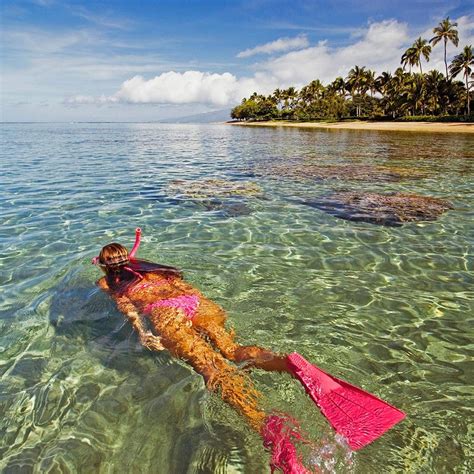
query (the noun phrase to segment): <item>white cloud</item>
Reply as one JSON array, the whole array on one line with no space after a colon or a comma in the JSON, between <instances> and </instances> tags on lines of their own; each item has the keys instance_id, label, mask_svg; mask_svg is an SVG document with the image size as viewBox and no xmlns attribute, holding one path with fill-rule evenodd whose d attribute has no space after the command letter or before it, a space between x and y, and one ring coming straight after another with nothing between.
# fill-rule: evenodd
<instances>
[{"instance_id":1,"label":"white cloud","mask_svg":"<svg viewBox=\"0 0 474 474\"><path fill-rule=\"evenodd\" d=\"M118 99L114 97L108 97L104 95L97 97L92 96L88 95L79 95L64 99L63 104L67 106L71 106L71 107L83 105L92 105L90 104L99 105L103 105L118 102Z\"/></svg>"},{"instance_id":2,"label":"white cloud","mask_svg":"<svg viewBox=\"0 0 474 474\"><path fill-rule=\"evenodd\" d=\"M282 52L304 48L310 45L307 38L305 35L300 35L293 38L281 38L274 41L257 46L253 48L247 49L237 54L237 58L246 58L254 55L261 54L271 54L277 52Z\"/></svg>"},{"instance_id":3,"label":"white cloud","mask_svg":"<svg viewBox=\"0 0 474 474\"><path fill-rule=\"evenodd\" d=\"M52 33L48 31L37 29L24 29L15 31L4 31L2 37L3 45L8 46L10 50L22 53L23 57L30 55L37 57L43 57L67 51L71 48L84 47L88 45L97 45L101 40L101 36L90 30L84 29L58 34Z\"/></svg>"},{"instance_id":4,"label":"white cloud","mask_svg":"<svg viewBox=\"0 0 474 474\"><path fill-rule=\"evenodd\" d=\"M278 87L294 86L298 88L317 78L326 84L338 76L345 76L354 65L365 66L379 73L386 70L393 71L400 66L401 55L416 37L408 29L408 24L392 20L370 23L363 33L354 38L351 44L332 48L327 41L323 41L314 46L306 47L297 51L291 51L255 65L255 74L250 77L238 77L228 72L220 74L190 70L181 73L172 71L163 73L149 80L137 75L125 81L117 92L109 97L102 96L98 98L78 96L67 99L69 105L86 103L88 104L121 103L144 104L148 103L163 104L184 104L199 103L222 107L236 104L244 97L255 91L259 93L268 94ZM457 19L460 39L460 47L474 42L474 22L468 16ZM438 46L434 50L429 66L444 71L443 48ZM448 57L458 54L461 50L450 46L448 50ZM429 40L432 30L425 30L421 35ZM253 50L274 44L274 42L254 48Z\"/></svg>"},{"instance_id":5,"label":"white cloud","mask_svg":"<svg viewBox=\"0 0 474 474\"><path fill-rule=\"evenodd\" d=\"M197 103L208 103L218 105L225 105L235 100L235 95L238 84L237 78L230 73L218 74L205 73L197 71L188 71L181 73L170 71L146 81L142 76L136 76L124 82L119 90L113 97L119 100L134 103L170 103L174 104Z\"/></svg>"},{"instance_id":6,"label":"white cloud","mask_svg":"<svg viewBox=\"0 0 474 474\"><path fill-rule=\"evenodd\" d=\"M227 106L237 103L245 96L257 90L261 93L270 93L274 88L274 80L258 73L253 77L239 79L230 73L214 74L193 70L182 73L172 71L167 72L148 80L139 75L123 82L121 88L113 95L107 97L103 95L97 98L87 95L78 95L65 99L64 103L71 106L96 103L98 105L109 103L149 104L204 104L214 106Z\"/></svg>"},{"instance_id":7,"label":"white cloud","mask_svg":"<svg viewBox=\"0 0 474 474\"><path fill-rule=\"evenodd\" d=\"M380 72L386 69L393 69L398 67L403 49L409 38L407 25L394 20L388 20L370 24L364 34L353 43L343 47L333 48L325 41L311 47L298 51L288 53L280 57L258 65L257 67L268 75L272 75L281 86L292 85L299 87L318 77L323 82L331 81L338 76L345 76L351 67L355 65L365 66Z\"/></svg>"},{"instance_id":8,"label":"white cloud","mask_svg":"<svg viewBox=\"0 0 474 474\"><path fill-rule=\"evenodd\" d=\"M118 18L114 17L113 13L109 11L104 11L103 14L95 14L86 8L82 6L75 7L70 5L71 12L76 15L90 22L98 25L105 28L121 29L125 30L130 29L133 23L130 19L126 19Z\"/></svg>"},{"instance_id":9,"label":"white cloud","mask_svg":"<svg viewBox=\"0 0 474 474\"><path fill-rule=\"evenodd\" d=\"M93 95L98 96L103 92L116 90L119 83L138 74L154 75L172 69L186 70L192 68L192 63L171 62L163 58L157 51L159 44L171 45L174 39L168 38L165 43L160 37L155 37L145 45L135 39L129 40L117 38L116 35L107 35L104 31L92 28L51 31L34 27L25 27L20 29L14 28L5 29L0 36L3 48L2 75L3 88L0 88L4 103L39 97L53 101L71 105L74 100L71 96L79 92L76 104L84 104L84 96L89 96L88 103L103 103L100 97L94 100Z\"/></svg>"}]
</instances>

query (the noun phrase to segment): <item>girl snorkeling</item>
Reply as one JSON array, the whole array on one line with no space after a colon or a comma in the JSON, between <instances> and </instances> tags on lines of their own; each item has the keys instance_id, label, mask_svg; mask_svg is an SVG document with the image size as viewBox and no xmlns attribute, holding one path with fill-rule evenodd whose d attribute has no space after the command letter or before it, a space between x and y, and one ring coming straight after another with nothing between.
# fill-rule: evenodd
<instances>
[{"instance_id":1,"label":"girl snorkeling","mask_svg":"<svg viewBox=\"0 0 474 474\"><path fill-rule=\"evenodd\" d=\"M242 414L264 439L264 445L272 451L271 469L279 468L288 473L308 473L298 458L293 442L301 438L289 417L268 415L258 406L260 394L254 387L248 374L240 365L271 371L285 372L299 379L305 388L338 433L344 435L351 449L359 449L379 437L392 426L405 417L404 413L372 395L326 373L312 365L297 353L282 355L257 346L244 346L237 343L233 332L225 329L226 315L222 308L207 298L184 280L181 271L176 268L146 261L135 257L140 244L141 230L137 228L134 246L130 252L123 246L114 242L103 247L98 257L92 259L106 275L98 281L99 287L110 295L138 335L143 346L155 351L168 350L172 355L188 362L204 379L208 389L219 394L229 404Z\"/></svg>"}]
</instances>

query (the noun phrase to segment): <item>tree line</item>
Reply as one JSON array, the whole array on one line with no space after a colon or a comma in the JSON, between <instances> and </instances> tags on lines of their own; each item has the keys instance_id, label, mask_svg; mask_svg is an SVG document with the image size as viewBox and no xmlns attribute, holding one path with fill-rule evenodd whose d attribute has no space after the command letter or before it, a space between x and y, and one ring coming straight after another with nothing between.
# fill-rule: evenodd
<instances>
[{"instance_id":1,"label":"tree line","mask_svg":"<svg viewBox=\"0 0 474 474\"><path fill-rule=\"evenodd\" d=\"M294 86L284 89L277 89L268 96L254 93L231 110L231 118L239 120L301 120L342 119L347 117L368 118L397 118L405 116L431 116L435 118L443 116L470 116L472 99L470 90L474 80L473 68L474 64L472 45L466 46L448 65L446 51L448 41L458 47L459 42L457 24L448 18L442 21L433 30L434 36L429 41L420 37L404 53L401 58L401 66L393 73L383 72L378 76L371 70L365 67L355 66L350 70L346 78L338 77L328 85L323 85L319 79L313 80L298 91ZM445 74L436 70L423 73L422 60L428 62L432 49L439 43L444 45ZM455 80L460 75L463 80Z\"/></svg>"}]
</instances>

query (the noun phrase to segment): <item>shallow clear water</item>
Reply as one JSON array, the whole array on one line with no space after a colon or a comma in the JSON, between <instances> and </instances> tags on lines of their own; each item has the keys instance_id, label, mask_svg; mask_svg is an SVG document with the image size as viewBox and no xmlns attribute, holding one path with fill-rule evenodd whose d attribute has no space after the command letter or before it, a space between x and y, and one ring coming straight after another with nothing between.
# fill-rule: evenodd
<instances>
[{"instance_id":1,"label":"shallow clear water","mask_svg":"<svg viewBox=\"0 0 474 474\"><path fill-rule=\"evenodd\" d=\"M310 459L317 460L332 449L325 469L341 472L467 472L472 469L474 254L474 139L468 135L244 128L218 125L95 124L4 124L1 129L0 256L0 469L4 472L203 472L268 472L268 457L258 436L228 406L206 391L202 379L187 366L166 354L145 352L110 300L93 285L100 273L89 262L102 245L114 240L131 245L135 226L144 230L140 256L183 268L187 279L225 308L241 342L266 346L278 351L298 351L328 371L379 395L407 412L408 418L368 448L351 455L335 443L332 431L297 382L285 376L254 371L253 378L266 397L265 407L294 414L313 443ZM455 208L434 222L385 227L342 220L298 203L303 198L314 198L334 189L413 192L450 199ZM394 182L316 181L266 175L263 171L272 163L367 164L423 170L423 179ZM257 182L264 196L203 203L171 197L168 184L174 180L211 178Z\"/></svg>"}]
</instances>

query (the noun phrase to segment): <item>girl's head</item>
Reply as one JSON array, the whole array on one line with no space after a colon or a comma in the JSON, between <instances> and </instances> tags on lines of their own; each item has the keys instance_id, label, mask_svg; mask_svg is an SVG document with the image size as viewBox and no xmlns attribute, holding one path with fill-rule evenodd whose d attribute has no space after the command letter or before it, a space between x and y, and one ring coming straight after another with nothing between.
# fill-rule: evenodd
<instances>
[{"instance_id":1,"label":"girl's head","mask_svg":"<svg viewBox=\"0 0 474 474\"><path fill-rule=\"evenodd\" d=\"M135 242L130 254L127 249L127 248L120 244L114 242L103 247L99 255L99 256L92 258L92 263L101 266L102 269L107 275L112 271L117 274L117 269L124 267L129 264L131 259L134 259L135 253L137 252L141 239L141 229L137 228L135 231Z\"/></svg>"},{"instance_id":2,"label":"girl's head","mask_svg":"<svg viewBox=\"0 0 474 474\"><path fill-rule=\"evenodd\" d=\"M99 266L103 269L106 274L110 272L114 272L115 273L122 267L129 264L130 260L128 251L123 245L116 243L112 243L103 247L100 253L98 258L98 262Z\"/></svg>"},{"instance_id":3,"label":"girl's head","mask_svg":"<svg viewBox=\"0 0 474 474\"><path fill-rule=\"evenodd\" d=\"M137 278L143 278L129 267L130 257L127 248L120 244L116 243L112 243L103 247L97 259L97 264L105 274L109 287L114 290L124 290Z\"/></svg>"},{"instance_id":4,"label":"girl's head","mask_svg":"<svg viewBox=\"0 0 474 474\"><path fill-rule=\"evenodd\" d=\"M116 243L111 243L103 247L98 257L92 258L92 263L98 265L105 274L110 288L121 291L125 291L134 282L143 278L145 273L154 273L169 278L182 278L182 274L180 270L174 267L158 264L144 260L135 258L136 253L140 243L141 229L137 228L136 233L135 243L130 253L123 245Z\"/></svg>"}]
</instances>

